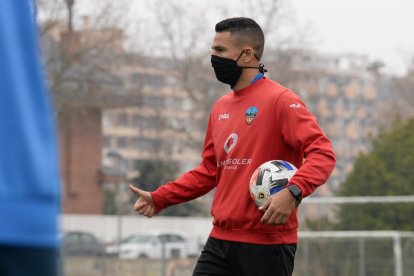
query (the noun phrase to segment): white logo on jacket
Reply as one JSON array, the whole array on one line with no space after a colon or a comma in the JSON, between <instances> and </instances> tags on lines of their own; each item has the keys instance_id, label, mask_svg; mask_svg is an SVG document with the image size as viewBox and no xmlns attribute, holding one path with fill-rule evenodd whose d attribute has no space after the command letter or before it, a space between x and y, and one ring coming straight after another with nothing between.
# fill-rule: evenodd
<instances>
[{"instance_id":1,"label":"white logo on jacket","mask_svg":"<svg viewBox=\"0 0 414 276\"><path fill-rule=\"evenodd\" d=\"M224 145L224 150L227 154L234 148L237 143L238 139L238 135L236 133L231 133L225 142Z\"/></svg>"},{"instance_id":2,"label":"white logo on jacket","mask_svg":"<svg viewBox=\"0 0 414 276\"><path fill-rule=\"evenodd\" d=\"M238 165L250 165L252 161L252 159L248 158L233 158L235 159L230 158L229 159L223 160L221 162L221 160L217 162L217 167L224 167L224 169L231 169L236 170L238 167Z\"/></svg>"},{"instance_id":3,"label":"white logo on jacket","mask_svg":"<svg viewBox=\"0 0 414 276\"><path fill-rule=\"evenodd\" d=\"M218 120L221 120L230 119L230 114L220 114L218 118Z\"/></svg>"},{"instance_id":4,"label":"white logo on jacket","mask_svg":"<svg viewBox=\"0 0 414 276\"><path fill-rule=\"evenodd\" d=\"M288 107L293 108L300 108L301 106L301 104L299 103L295 104L292 104Z\"/></svg>"}]
</instances>

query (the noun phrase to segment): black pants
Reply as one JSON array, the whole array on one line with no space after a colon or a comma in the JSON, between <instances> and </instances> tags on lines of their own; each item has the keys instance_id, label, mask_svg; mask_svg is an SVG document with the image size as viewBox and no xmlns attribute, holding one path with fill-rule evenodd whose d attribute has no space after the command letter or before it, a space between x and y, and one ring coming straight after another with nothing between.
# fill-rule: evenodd
<instances>
[{"instance_id":1,"label":"black pants","mask_svg":"<svg viewBox=\"0 0 414 276\"><path fill-rule=\"evenodd\" d=\"M219 276L223 275L244 276L291 276L293 271L296 248L296 244L267 245L263 245L244 243L225 241L209 237L194 269L193 276Z\"/></svg>"},{"instance_id":2,"label":"black pants","mask_svg":"<svg viewBox=\"0 0 414 276\"><path fill-rule=\"evenodd\" d=\"M0 276L54 276L58 275L58 269L57 264L58 260L57 253L57 249L51 248L22 247L9 246L0 246Z\"/></svg>"}]
</instances>

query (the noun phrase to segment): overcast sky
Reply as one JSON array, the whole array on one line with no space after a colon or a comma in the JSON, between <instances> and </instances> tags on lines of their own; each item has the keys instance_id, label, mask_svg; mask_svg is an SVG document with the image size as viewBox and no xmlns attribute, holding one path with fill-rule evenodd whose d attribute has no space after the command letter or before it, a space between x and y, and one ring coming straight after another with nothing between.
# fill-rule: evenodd
<instances>
[{"instance_id":1,"label":"overcast sky","mask_svg":"<svg viewBox=\"0 0 414 276\"><path fill-rule=\"evenodd\" d=\"M348 52L366 54L371 58L379 59L384 61L392 71L401 72L405 66L405 60L409 55L414 56L414 0L346 0L290 0L296 11L299 22L311 22L318 42L315 46L319 51L333 53L341 53Z\"/></svg>"}]
</instances>

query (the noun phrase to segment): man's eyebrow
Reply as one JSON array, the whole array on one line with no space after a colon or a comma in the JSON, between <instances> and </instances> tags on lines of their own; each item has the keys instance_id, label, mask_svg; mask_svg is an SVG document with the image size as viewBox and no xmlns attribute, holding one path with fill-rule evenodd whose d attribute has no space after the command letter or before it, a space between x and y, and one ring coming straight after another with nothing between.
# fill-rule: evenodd
<instances>
[{"instance_id":1,"label":"man's eyebrow","mask_svg":"<svg viewBox=\"0 0 414 276\"><path fill-rule=\"evenodd\" d=\"M212 49L215 50L222 50L226 49L226 48L222 46L216 45L217 46L212 46Z\"/></svg>"}]
</instances>

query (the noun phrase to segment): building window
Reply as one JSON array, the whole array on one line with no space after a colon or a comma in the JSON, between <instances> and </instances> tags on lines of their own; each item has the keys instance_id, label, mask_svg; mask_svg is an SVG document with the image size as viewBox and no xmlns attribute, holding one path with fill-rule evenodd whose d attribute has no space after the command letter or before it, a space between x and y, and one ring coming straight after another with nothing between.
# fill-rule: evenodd
<instances>
[{"instance_id":1,"label":"building window","mask_svg":"<svg viewBox=\"0 0 414 276\"><path fill-rule=\"evenodd\" d=\"M112 147L112 137L108 136L103 136L102 142L103 146L104 147L108 148Z\"/></svg>"},{"instance_id":2,"label":"building window","mask_svg":"<svg viewBox=\"0 0 414 276\"><path fill-rule=\"evenodd\" d=\"M128 125L127 114L125 113L120 113L119 115L118 113L117 120L118 126L126 126Z\"/></svg>"},{"instance_id":3,"label":"building window","mask_svg":"<svg viewBox=\"0 0 414 276\"><path fill-rule=\"evenodd\" d=\"M194 106L193 107L193 103L190 99L186 98L186 100L185 98L182 104L182 109L186 111L188 111L192 110Z\"/></svg>"},{"instance_id":4,"label":"building window","mask_svg":"<svg viewBox=\"0 0 414 276\"><path fill-rule=\"evenodd\" d=\"M109 127L109 126L113 125L113 116L111 114L107 113L103 113L102 122L103 127Z\"/></svg>"},{"instance_id":5,"label":"building window","mask_svg":"<svg viewBox=\"0 0 414 276\"><path fill-rule=\"evenodd\" d=\"M117 137L117 147L120 148L127 148L127 138L125 137Z\"/></svg>"},{"instance_id":6,"label":"building window","mask_svg":"<svg viewBox=\"0 0 414 276\"><path fill-rule=\"evenodd\" d=\"M152 96L147 96L145 99L145 101L147 105L157 109L162 109L164 105L164 101L162 96L156 96L150 95Z\"/></svg>"}]
</instances>

